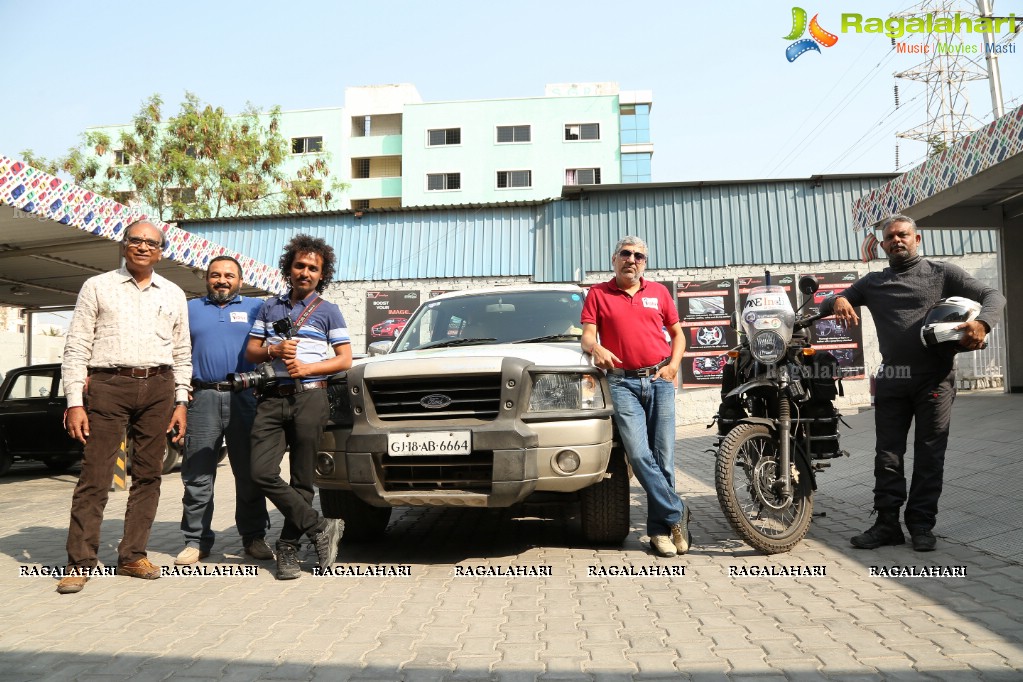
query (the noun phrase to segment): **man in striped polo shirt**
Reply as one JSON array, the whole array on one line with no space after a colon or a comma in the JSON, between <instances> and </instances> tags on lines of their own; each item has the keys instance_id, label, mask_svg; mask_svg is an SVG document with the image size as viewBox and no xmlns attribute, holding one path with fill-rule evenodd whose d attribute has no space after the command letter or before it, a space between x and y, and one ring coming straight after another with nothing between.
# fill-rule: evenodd
<instances>
[{"instance_id":1,"label":"man in striped polo shirt","mask_svg":"<svg viewBox=\"0 0 1023 682\"><path fill-rule=\"evenodd\" d=\"M246 360L257 363L271 362L278 380L276 385L261 392L252 433L252 478L286 519L276 546L278 580L295 579L301 576L298 553L303 537L308 537L315 546L320 567L325 568L334 563L343 527L341 520L323 518L312 505L315 458L319 441L329 416L327 377L351 367L352 357L349 332L340 308L319 296L333 278L335 258L333 249L324 240L299 234L289 242L280 260L281 271L292 287L285 295L268 299L257 315L246 350ZM286 449L290 449L290 484L281 478L280 467ZM297 329L287 336L275 331L273 324L286 319Z\"/></svg>"}]
</instances>

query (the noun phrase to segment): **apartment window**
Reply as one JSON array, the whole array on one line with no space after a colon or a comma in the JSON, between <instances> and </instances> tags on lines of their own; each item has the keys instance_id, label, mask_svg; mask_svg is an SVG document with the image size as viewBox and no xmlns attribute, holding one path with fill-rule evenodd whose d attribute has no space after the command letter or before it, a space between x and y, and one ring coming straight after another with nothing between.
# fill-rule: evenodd
<instances>
[{"instance_id":1,"label":"apartment window","mask_svg":"<svg viewBox=\"0 0 1023 682\"><path fill-rule=\"evenodd\" d=\"M368 199L361 200L351 200L351 206L352 210L361 210L368 209L370 203Z\"/></svg>"},{"instance_id":2,"label":"apartment window","mask_svg":"<svg viewBox=\"0 0 1023 682\"><path fill-rule=\"evenodd\" d=\"M428 146L460 145L461 141L460 128L448 128L446 129L438 129L428 130Z\"/></svg>"},{"instance_id":3,"label":"apartment window","mask_svg":"<svg viewBox=\"0 0 1023 682\"><path fill-rule=\"evenodd\" d=\"M353 178L358 179L370 178L370 159L366 158L361 159L353 159Z\"/></svg>"},{"instance_id":4,"label":"apartment window","mask_svg":"<svg viewBox=\"0 0 1023 682\"><path fill-rule=\"evenodd\" d=\"M527 170L522 170L518 171L497 171L497 188L528 188L532 186L531 177L531 171Z\"/></svg>"},{"instance_id":5,"label":"apartment window","mask_svg":"<svg viewBox=\"0 0 1023 682\"><path fill-rule=\"evenodd\" d=\"M114 164L112 165L118 166L129 165L131 162L130 158L124 150L114 150Z\"/></svg>"},{"instance_id":6,"label":"apartment window","mask_svg":"<svg viewBox=\"0 0 1023 682\"><path fill-rule=\"evenodd\" d=\"M456 190L460 189L460 173L441 173L437 174L427 174L427 191Z\"/></svg>"},{"instance_id":7,"label":"apartment window","mask_svg":"<svg viewBox=\"0 0 1023 682\"><path fill-rule=\"evenodd\" d=\"M514 126L497 126L497 143L527 143L531 141L531 125L516 125Z\"/></svg>"},{"instance_id":8,"label":"apartment window","mask_svg":"<svg viewBox=\"0 0 1023 682\"><path fill-rule=\"evenodd\" d=\"M565 141L572 141L600 140L599 123L588 123L586 124L566 124L565 129Z\"/></svg>"},{"instance_id":9,"label":"apartment window","mask_svg":"<svg viewBox=\"0 0 1023 682\"><path fill-rule=\"evenodd\" d=\"M580 169L566 169L565 185L580 185L601 184L601 172L599 168L582 168Z\"/></svg>"},{"instance_id":10,"label":"apartment window","mask_svg":"<svg viewBox=\"0 0 1023 682\"><path fill-rule=\"evenodd\" d=\"M322 136L317 136L313 137L300 137L291 139L292 147L292 154L297 154L318 153L323 151L323 140Z\"/></svg>"}]
</instances>

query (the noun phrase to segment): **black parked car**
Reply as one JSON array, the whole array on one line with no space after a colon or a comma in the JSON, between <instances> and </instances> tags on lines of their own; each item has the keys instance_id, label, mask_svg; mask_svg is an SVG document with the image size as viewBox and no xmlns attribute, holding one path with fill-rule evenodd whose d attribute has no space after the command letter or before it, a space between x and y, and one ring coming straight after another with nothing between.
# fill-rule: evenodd
<instances>
[{"instance_id":1,"label":"black parked car","mask_svg":"<svg viewBox=\"0 0 1023 682\"><path fill-rule=\"evenodd\" d=\"M69 437L63 426L63 417L67 404L62 380L60 364L42 364L10 370L0 385L0 476L7 473L14 461L40 461L53 471L64 471L82 459L83 445ZM168 440L163 473L171 472L181 456L179 448Z\"/></svg>"}]
</instances>

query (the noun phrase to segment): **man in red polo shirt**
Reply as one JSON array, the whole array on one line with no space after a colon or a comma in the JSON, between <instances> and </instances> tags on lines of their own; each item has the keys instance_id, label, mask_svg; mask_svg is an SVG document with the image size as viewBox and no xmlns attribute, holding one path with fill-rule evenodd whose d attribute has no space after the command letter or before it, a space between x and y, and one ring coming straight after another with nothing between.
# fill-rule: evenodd
<instances>
[{"instance_id":1,"label":"man in red polo shirt","mask_svg":"<svg viewBox=\"0 0 1023 682\"><path fill-rule=\"evenodd\" d=\"M652 548L659 555L667 557L686 553L691 545L691 536L688 530L689 510L675 490L674 459L675 423L675 392L673 383L682 359L685 343L676 307L668 290L663 285L643 279L648 256L647 245L639 237L625 236L616 245L612 258L615 278L590 288L582 313L582 350L591 354L595 365L606 370L614 409L614 422L636 477L646 492L648 500L647 530ZM670 338L670 345L665 335L665 328Z\"/></svg>"}]
</instances>

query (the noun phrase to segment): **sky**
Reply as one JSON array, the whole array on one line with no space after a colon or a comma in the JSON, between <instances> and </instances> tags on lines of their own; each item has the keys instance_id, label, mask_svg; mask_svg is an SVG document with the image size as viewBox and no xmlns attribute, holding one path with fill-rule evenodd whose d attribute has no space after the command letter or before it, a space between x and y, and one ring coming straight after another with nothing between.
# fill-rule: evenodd
<instances>
[{"instance_id":1,"label":"sky","mask_svg":"<svg viewBox=\"0 0 1023 682\"><path fill-rule=\"evenodd\" d=\"M159 92L173 113L186 89L233 114L249 103L283 110L343 106L346 86L412 82L426 101L542 96L547 83L615 81L622 90L652 90L653 182L808 177L815 174L895 172L897 132L923 124L927 117L923 84L899 80L901 107L894 109L894 73L919 66L921 55L895 53L887 36L839 32L843 11L881 18L917 7L919 3L860 0L801 2L810 16L819 11L819 24L840 38L833 47L808 52L789 64L784 55L792 25L792 2L576 2L522 0L508 5L462 0L274 3L259 0L161 3L52 0L36 9L12 0L0 0L0 28L7 84L0 115L0 153L16 156L25 148L51 158L76 145L85 127L127 123L146 97ZM1015 53L1000 57L1002 88L1009 109L1023 104L1023 39L1018 39ZM989 123L992 106L986 81L979 81L968 91L971 114ZM923 161L927 150L921 142L899 141L901 171ZM993 0L996 16L1023 10L1021 1Z\"/></svg>"}]
</instances>

